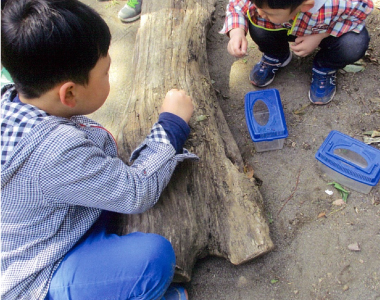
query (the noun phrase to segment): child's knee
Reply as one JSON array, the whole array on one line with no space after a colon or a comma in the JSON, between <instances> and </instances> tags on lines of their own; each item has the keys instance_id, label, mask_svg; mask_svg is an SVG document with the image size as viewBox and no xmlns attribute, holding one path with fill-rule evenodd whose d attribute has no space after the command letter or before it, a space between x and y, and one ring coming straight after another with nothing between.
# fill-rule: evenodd
<instances>
[{"instance_id":1,"label":"child's knee","mask_svg":"<svg viewBox=\"0 0 380 300\"><path fill-rule=\"evenodd\" d=\"M136 232L128 235L129 237L133 237L134 241L133 242L137 251L135 251L135 260L138 261L144 262L144 265L148 265L156 271L153 272L161 273L162 277L172 277L174 273L175 263L175 255L174 250L171 244L167 239L160 235L151 233L146 233ZM125 243L129 244L130 240L129 241L125 241Z\"/></svg>"},{"instance_id":2,"label":"child's knee","mask_svg":"<svg viewBox=\"0 0 380 300\"><path fill-rule=\"evenodd\" d=\"M144 240L141 246L145 249L142 254L146 260L144 272L145 283L140 287L137 287L137 290L141 290L140 296L144 299L154 299L159 298L158 295L162 295L173 279L175 268L175 255L174 250L170 242L162 236L155 234L144 234Z\"/></svg>"},{"instance_id":3,"label":"child's knee","mask_svg":"<svg viewBox=\"0 0 380 300\"><path fill-rule=\"evenodd\" d=\"M151 260L165 268L165 267L170 266L168 267L174 269L175 261L175 255L174 250L170 242L164 237L157 234L146 234L146 250L149 252L145 255Z\"/></svg>"},{"instance_id":4,"label":"child's knee","mask_svg":"<svg viewBox=\"0 0 380 300\"><path fill-rule=\"evenodd\" d=\"M341 36L342 42L340 49L344 57L351 61L355 61L361 58L365 53L368 48L370 39L368 32L365 27L360 33L349 32Z\"/></svg>"}]
</instances>

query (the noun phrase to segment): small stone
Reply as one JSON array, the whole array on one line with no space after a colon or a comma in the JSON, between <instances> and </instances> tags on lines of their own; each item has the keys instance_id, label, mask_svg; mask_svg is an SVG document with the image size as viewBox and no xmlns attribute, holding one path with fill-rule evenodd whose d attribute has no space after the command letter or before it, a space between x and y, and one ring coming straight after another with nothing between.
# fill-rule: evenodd
<instances>
[{"instance_id":1,"label":"small stone","mask_svg":"<svg viewBox=\"0 0 380 300\"><path fill-rule=\"evenodd\" d=\"M247 277L241 276L240 276L237 283L237 287L241 288L242 287L246 286L248 282L249 281L245 278Z\"/></svg>"},{"instance_id":2,"label":"small stone","mask_svg":"<svg viewBox=\"0 0 380 300\"><path fill-rule=\"evenodd\" d=\"M342 199L338 199L334 201L333 202L332 204L337 206L341 206L346 205L346 202Z\"/></svg>"},{"instance_id":3,"label":"small stone","mask_svg":"<svg viewBox=\"0 0 380 300\"><path fill-rule=\"evenodd\" d=\"M349 245L348 244L348 249L352 251L361 251L359 244L357 242Z\"/></svg>"},{"instance_id":4,"label":"small stone","mask_svg":"<svg viewBox=\"0 0 380 300\"><path fill-rule=\"evenodd\" d=\"M350 288L349 287L348 285L344 285L342 289L344 290L342 291L346 291Z\"/></svg>"}]
</instances>

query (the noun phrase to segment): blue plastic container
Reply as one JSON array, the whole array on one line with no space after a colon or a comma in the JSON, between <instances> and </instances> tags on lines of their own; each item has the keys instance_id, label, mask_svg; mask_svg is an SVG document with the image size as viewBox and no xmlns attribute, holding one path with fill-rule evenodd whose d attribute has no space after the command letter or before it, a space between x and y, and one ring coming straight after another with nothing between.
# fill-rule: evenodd
<instances>
[{"instance_id":1,"label":"blue plastic container","mask_svg":"<svg viewBox=\"0 0 380 300\"><path fill-rule=\"evenodd\" d=\"M315 155L321 169L327 176L344 186L365 194L369 193L373 186L377 185L380 179L380 151L362 142L335 130L331 131Z\"/></svg>"},{"instance_id":2,"label":"blue plastic container","mask_svg":"<svg viewBox=\"0 0 380 300\"><path fill-rule=\"evenodd\" d=\"M257 152L282 149L283 147L284 141L288 134L285 118L279 93L277 89L269 89L250 92L245 95L245 114L248 130L253 141Z\"/></svg>"}]
</instances>

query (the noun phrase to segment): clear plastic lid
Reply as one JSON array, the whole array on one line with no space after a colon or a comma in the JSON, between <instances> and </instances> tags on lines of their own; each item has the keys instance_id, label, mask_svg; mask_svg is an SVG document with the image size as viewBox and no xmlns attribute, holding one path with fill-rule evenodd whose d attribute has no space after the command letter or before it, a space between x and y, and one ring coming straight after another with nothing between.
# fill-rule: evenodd
<instances>
[{"instance_id":1,"label":"clear plastic lid","mask_svg":"<svg viewBox=\"0 0 380 300\"><path fill-rule=\"evenodd\" d=\"M344 134L338 131L333 130L329 134L315 155L316 159L333 170L342 174L349 178L368 185L374 186L379 182L380 176L380 151L362 142Z\"/></svg>"}]
</instances>

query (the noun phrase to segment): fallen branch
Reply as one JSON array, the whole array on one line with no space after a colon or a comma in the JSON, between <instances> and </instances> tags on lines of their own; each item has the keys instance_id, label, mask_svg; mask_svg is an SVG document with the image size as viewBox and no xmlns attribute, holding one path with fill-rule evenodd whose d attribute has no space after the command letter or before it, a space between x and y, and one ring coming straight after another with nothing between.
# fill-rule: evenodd
<instances>
[{"instance_id":1,"label":"fallen branch","mask_svg":"<svg viewBox=\"0 0 380 300\"><path fill-rule=\"evenodd\" d=\"M295 192L297 189L299 182L299 180L301 168L300 168L298 172L298 174L296 184L294 189L290 196L287 198L285 202L280 209L277 214L277 216L279 215L282 210L289 201L293 196Z\"/></svg>"}]
</instances>

